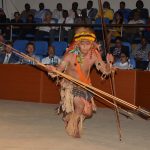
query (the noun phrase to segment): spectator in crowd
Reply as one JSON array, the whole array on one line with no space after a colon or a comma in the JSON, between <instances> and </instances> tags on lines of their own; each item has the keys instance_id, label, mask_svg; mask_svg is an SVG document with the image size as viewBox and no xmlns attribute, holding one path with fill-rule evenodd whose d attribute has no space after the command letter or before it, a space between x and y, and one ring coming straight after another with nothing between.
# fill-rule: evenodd
<instances>
[{"instance_id":1,"label":"spectator in crowd","mask_svg":"<svg viewBox=\"0 0 150 150\"><path fill-rule=\"evenodd\" d=\"M81 14L81 10L78 9L78 3L77 2L73 2L72 5L72 9L69 10L69 18L70 16L73 20L74 18L74 22L77 18L79 18Z\"/></svg>"},{"instance_id":2,"label":"spectator in crowd","mask_svg":"<svg viewBox=\"0 0 150 150\"><path fill-rule=\"evenodd\" d=\"M75 21L71 18L70 18L67 10L63 10L63 17L58 20L58 24L65 24L63 25L68 24L73 24L74 22ZM63 41L66 35L68 37L68 41L72 40L70 38L72 37L69 37L73 34L72 33L71 27L66 27L64 26L61 31L61 40Z\"/></svg>"},{"instance_id":3,"label":"spectator in crowd","mask_svg":"<svg viewBox=\"0 0 150 150\"><path fill-rule=\"evenodd\" d=\"M150 50L148 53L148 63L149 61L148 65L147 70L150 71Z\"/></svg>"},{"instance_id":4,"label":"spectator in crowd","mask_svg":"<svg viewBox=\"0 0 150 150\"><path fill-rule=\"evenodd\" d=\"M132 43L134 39L138 37L142 37L143 36L144 28L134 27L135 28L130 27L132 28L126 28L124 34L125 39L128 39L130 43ZM134 15L133 19L128 22L129 26L130 24L133 25L141 25L145 24L145 21L141 19L140 20L140 16L139 12L135 12Z\"/></svg>"},{"instance_id":5,"label":"spectator in crowd","mask_svg":"<svg viewBox=\"0 0 150 150\"><path fill-rule=\"evenodd\" d=\"M44 40L42 39L46 37L44 36L48 36L48 38L50 43L54 41L55 29L55 27L49 26L41 26L37 27L38 30L36 34L36 40ZM54 24L55 22L52 18L52 13L47 13L49 14L45 14L45 17L43 23L46 24Z\"/></svg>"},{"instance_id":6,"label":"spectator in crowd","mask_svg":"<svg viewBox=\"0 0 150 150\"><path fill-rule=\"evenodd\" d=\"M135 52L135 57L137 61L147 61L148 59L148 54L150 51L150 44L148 44L148 42L146 38L144 36L141 40L141 43L137 45L137 48L135 50L136 54Z\"/></svg>"},{"instance_id":7,"label":"spectator in crowd","mask_svg":"<svg viewBox=\"0 0 150 150\"><path fill-rule=\"evenodd\" d=\"M4 38L2 34L0 34L0 54L4 52L4 46L5 45L1 44L5 42Z\"/></svg>"},{"instance_id":8,"label":"spectator in crowd","mask_svg":"<svg viewBox=\"0 0 150 150\"><path fill-rule=\"evenodd\" d=\"M132 10L130 17L132 17L129 19L133 19L134 17L135 12L138 12L140 16L140 19L145 19L143 20L147 21L149 17L149 12L147 8L144 8L144 4L142 0L137 0L136 4L136 8Z\"/></svg>"},{"instance_id":9,"label":"spectator in crowd","mask_svg":"<svg viewBox=\"0 0 150 150\"><path fill-rule=\"evenodd\" d=\"M60 58L59 57L55 55L55 47L51 46L49 46L48 49L48 56L42 59L42 63L45 64L57 66L60 62Z\"/></svg>"},{"instance_id":10,"label":"spectator in crowd","mask_svg":"<svg viewBox=\"0 0 150 150\"><path fill-rule=\"evenodd\" d=\"M27 34L29 34L32 35L30 34L34 35L35 33L35 25L27 25L25 26L23 26L22 37L23 38L25 38ZM28 24L28 23L30 24L33 23L31 24L35 23L34 16L31 14L30 13L27 17L26 22Z\"/></svg>"},{"instance_id":11,"label":"spectator in crowd","mask_svg":"<svg viewBox=\"0 0 150 150\"><path fill-rule=\"evenodd\" d=\"M123 16L121 12L117 12L114 14L114 18L111 24L118 25L120 25L118 27L114 27L110 29L109 30L107 37L107 45L109 46L111 42L112 37L116 38L117 37L122 37L122 26L124 22L124 20Z\"/></svg>"},{"instance_id":12,"label":"spectator in crowd","mask_svg":"<svg viewBox=\"0 0 150 150\"><path fill-rule=\"evenodd\" d=\"M35 50L35 46L34 43L30 42L28 44L27 42L26 49L26 54L31 57L39 61L40 61L40 58L36 55L34 54ZM20 61L21 64L33 64L35 63L27 59L23 58L21 58Z\"/></svg>"},{"instance_id":13,"label":"spectator in crowd","mask_svg":"<svg viewBox=\"0 0 150 150\"><path fill-rule=\"evenodd\" d=\"M130 60L128 54L124 52L121 52L120 57L121 58L112 65L116 67L116 68L123 69L133 69L133 66L130 62Z\"/></svg>"},{"instance_id":14,"label":"spectator in crowd","mask_svg":"<svg viewBox=\"0 0 150 150\"><path fill-rule=\"evenodd\" d=\"M9 64L16 63L18 61L18 57L12 52L12 48L13 46L12 42L7 41L5 44L4 49L4 53L1 53L0 58L0 63L5 64Z\"/></svg>"},{"instance_id":15,"label":"spectator in crowd","mask_svg":"<svg viewBox=\"0 0 150 150\"><path fill-rule=\"evenodd\" d=\"M29 15L33 15L34 17L36 10L32 9L30 9L30 4L26 3L25 4L24 8L25 6L25 11L24 9L21 13L21 20L22 18L23 22L27 22L26 21Z\"/></svg>"},{"instance_id":16,"label":"spectator in crowd","mask_svg":"<svg viewBox=\"0 0 150 150\"><path fill-rule=\"evenodd\" d=\"M103 17L106 18L108 18L111 22L113 20L114 12L111 8L110 5L111 4L107 1L106 0L103 4ZM98 12L97 17L97 18L101 18L102 16L101 12Z\"/></svg>"},{"instance_id":17,"label":"spectator in crowd","mask_svg":"<svg viewBox=\"0 0 150 150\"><path fill-rule=\"evenodd\" d=\"M22 29L22 26L12 26L12 33L16 35L20 38L21 33ZM20 17L20 13L19 12L15 12L14 15L14 19L11 20L11 23L23 23L23 22Z\"/></svg>"},{"instance_id":18,"label":"spectator in crowd","mask_svg":"<svg viewBox=\"0 0 150 150\"><path fill-rule=\"evenodd\" d=\"M96 16L98 11L96 8L93 8L93 1L89 0L87 3L87 8L86 8L82 10L82 15L83 13L87 15L87 16L91 21L95 21Z\"/></svg>"},{"instance_id":19,"label":"spectator in crowd","mask_svg":"<svg viewBox=\"0 0 150 150\"><path fill-rule=\"evenodd\" d=\"M86 12L82 11L81 13L81 17L80 15L79 17L75 19L75 24L92 24L92 23L91 19L88 18Z\"/></svg>"},{"instance_id":20,"label":"spectator in crowd","mask_svg":"<svg viewBox=\"0 0 150 150\"><path fill-rule=\"evenodd\" d=\"M115 40L115 45L114 46L110 48L110 52L114 57L115 61L119 60L120 58L121 53L126 53L128 57L129 55L130 57L129 48L127 46L123 46L122 42L122 38L121 37L117 37Z\"/></svg>"},{"instance_id":21,"label":"spectator in crowd","mask_svg":"<svg viewBox=\"0 0 150 150\"><path fill-rule=\"evenodd\" d=\"M53 12L53 16L52 17L58 20L62 18L63 14L63 10L62 3L58 3L55 10Z\"/></svg>"},{"instance_id":22,"label":"spectator in crowd","mask_svg":"<svg viewBox=\"0 0 150 150\"><path fill-rule=\"evenodd\" d=\"M123 15L125 23L127 23L129 20L129 16L131 12L131 10L127 8L126 9L126 5L124 1L121 1L120 4L120 9L118 9L118 12L121 12Z\"/></svg>"},{"instance_id":23,"label":"spectator in crowd","mask_svg":"<svg viewBox=\"0 0 150 150\"><path fill-rule=\"evenodd\" d=\"M44 21L45 15L46 14L50 13L49 14L52 12L50 10L46 9L45 8L44 3L40 3L39 6L39 12L38 10L35 14L35 18L41 19L42 23Z\"/></svg>"},{"instance_id":24,"label":"spectator in crowd","mask_svg":"<svg viewBox=\"0 0 150 150\"><path fill-rule=\"evenodd\" d=\"M10 27L8 26L1 26L0 31L2 33L6 40L9 40L10 38ZM0 10L0 23L10 23L10 19L7 18L5 13L1 7Z\"/></svg>"}]
</instances>

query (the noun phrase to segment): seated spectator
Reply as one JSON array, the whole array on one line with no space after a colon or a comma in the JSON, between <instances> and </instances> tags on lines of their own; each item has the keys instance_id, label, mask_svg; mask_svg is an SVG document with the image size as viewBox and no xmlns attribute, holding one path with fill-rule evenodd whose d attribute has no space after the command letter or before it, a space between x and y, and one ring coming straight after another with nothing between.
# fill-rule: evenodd
<instances>
[{"instance_id":1,"label":"seated spectator","mask_svg":"<svg viewBox=\"0 0 150 150\"><path fill-rule=\"evenodd\" d=\"M126 8L126 5L124 1L121 1L120 4L120 9L118 9L118 12L122 13L124 18L124 22L127 23L129 20L129 18L131 11L130 9Z\"/></svg>"},{"instance_id":2,"label":"seated spectator","mask_svg":"<svg viewBox=\"0 0 150 150\"><path fill-rule=\"evenodd\" d=\"M5 42L4 38L2 34L0 34L0 54L4 52L4 46L5 45L1 44Z\"/></svg>"},{"instance_id":3,"label":"seated spectator","mask_svg":"<svg viewBox=\"0 0 150 150\"><path fill-rule=\"evenodd\" d=\"M62 18L63 16L63 10L62 3L58 3L56 8L53 12L53 13L52 17L58 20Z\"/></svg>"},{"instance_id":4,"label":"seated spectator","mask_svg":"<svg viewBox=\"0 0 150 150\"><path fill-rule=\"evenodd\" d=\"M127 54L123 52L121 52L120 57L121 58L112 65L116 67L116 68L123 69L133 69L133 66L130 62L130 60L128 54Z\"/></svg>"},{"instance_id":5,"label":"seated spectator","mask_svg":"<svg viewBox=\"0 0 150 150\"><path fill-rule=\"evenodd\" d=\"M82 10L82 15L83 13L87 15L87 16L91 21L95 21L96 16L98 11L96 8L93 8L93 1L89 0L87 3L87 8L86 8Z\"/></svg>"},{"instance_id":6,"label":"seated spectator","mask_svg":"<svg viewBox=\"0 0 150 150\"><path fill-rule=\"evenodd\" d=\"M135 11L136 12L138 12L140 17L140 19L145 19L143 20L147 21L149 17L149 12L147 8L144 8L144 4L142 0L137 0L136 5L136 9L134 9L131 11L130 20L134 18Z\"/></svg>"},{"instance_id":7,"label":"seated spectator","mask_svg":"<svg viewBox=\"0 0 150 150\"><path fill-rule=\"evenodd\" d=\"M50 14L52 12L50 10L46 9L45 8L44 3L40 3L39 6L39 11L36 12L34 18L38 18L42 20L43 23L45 16L45 14Z\"/></svg>"},{"instance_id":8,"label":"seated spectator","mask_svg":"<svg viewBox=\"0 0 150 150\"><path fill-rule=\"evenodd\" d=\"M63 10L63 17L58 20L58 24L65 24L63 25L68 24L73 24L74 22L75 21L71 18L70 18L67 10ZM66 27L64 26L61 31L61 41L63 41L65 37L66 36L67 36L69 41L70 41L70 37L72 33L71 34L72 30L71 32L71 27Z\"/></svg>"},{"instance_id":9,"label":"seated spectator","mask_svg":"<svg viewBox=\"0 0 150 150\"><path fill-rule=\"evenodd\" d=\"M55 55L55 48L53 46L49 46L48 49L48 56L42 59L42 63L45 64L54 65L55 66L59 64L60 62L60 58L59 57Z\"/></svg>"},{"instance_id":10,"label":"seated spectator","mask_svg":"<svg viewBox=\"0 0 150 150\"><path fill-rule=\"evenodd\" d=\"M13 46L12 42L9 42L9 41L5 43L4 49L4 53L1 53L0 58L0 63L5 64L12 64L17 62L18 61L18 57L12 52L12 48Z\"/></svg>"},{"instance_id":11,"label":"seated spectator","mask_svg":"<svg viewBox=\"0 0 150 150\"><path fill-rule=\"evenodd\" d=\"M52 43L54 40L55 31L55 27L49 26L40 26L36 28L38 30L36 34L36 40L43 40L43 39L46 35L47 37L48 35L49 43ZM54 24L55 22L52 18L52 13L47 13L49 14L45 14L45 17L43 21L44 24Z\"/></svg>"},{"instance_id":12,"label":"seated spectator","mask_svg":"<svg viewBox=\"0 0 150 150\"><path fill-rule=\"evenodd\" d=\"M35 33L35 25L26 25L27 26L23 26L22 37L22 38L26 38L24 37L28 34L30 34L34 35ZM35 17L31 14L30 14L27 16L26 23L29 24L27 23L31 24L32 22L32 24L35 23L34 18Z\"/></svg>"},{"instance_id":13,"label":"seated spectator","mask_svg":"<svg viewBox=\"0 0 150 150\"><path fill-rule=\"evenodd\" d=\"M25 6L25 11L24 9L21 13L21 20L22 18L23 22L26 22L27 18L29 15L33 15L34 17L36 10L32 9L30 9L30 4L26 3L25 4L24 8Z\"/></svg>"},{"instance_id":14,"label":"seated spectator","mask_svg":"<svg viewBox=\"0 0 150 150\"><path fill-rule=\"evenodd\" d=\"M23 22L20 17L20 13L19 12L15 12L14 15L14 19L11 19L11 23L23 23ZM18 36L19 37L20 37L22 29L22 26L12 26L12 33Z\"/></svg>"},{"instance_id":15,"label":"seated spectator","mask_svg":"<svg viewBox=\"0 0 150 150\"><path fill-rule=\"evenodd\" d=\"M79 18L81 14L81 10L78 9L78 3L77 2L73 2L72 5L72 9L69 10L69 17L73 19L74 19L74 21L78 18Z\"/></svg>"},{"instance_id":16,"label":"seated spectator","mask_svg":"<svg viewBox=\"0 0 150 150\"><path fill-rule=\"evenodd\" d=\"M97 18L102 18L100 17L108 18L111 22L113 20L114 12L111 8L110 5L111 4L107 1L106 0L103 4L103 17L101 13L102 12L98 12L96 19Z\"/></svg>"},{"instance_id":17,"label":"seated spectator","mask_svg":"<svg viewBox=\"0 0 150 150\"><path fill-rule=\"evenodd\" d=\"M114 46L110 48L110 52L114 57L115 61L119 60L120 58L121 53L126 53L128 57L129 55L130 57L129 48L127 46L123 46L122 43L122 38L121 37L117 37L115 40L115 46Z\"/></svg>"},{"instance_id":18,"label":"seated spectator","mask_svg":"<svg viewBox=\"0 0 150 150\"><path fill-rule=\"evenodd\" d=\"M112 37L116 38L117 37L122 37L122 26L124 22L123 16L121 12L116 12L114 15L114 20L113 18L112 24L117 25L119 25L119 27L114 27L110 29L109 30L107 37L107 45L109 46L111 42Z\"/></svg>"},{"instance_id":19,"label":"seated spectator","mask_svg":"<svg viewBox=\"0 0 150 150\"><path fill-rule=\"evenodd\" d=\"M133 43L133 40L138 37L142 37L143 36L144 28L134 27L135 28L130 27L132 28L126 28L124 34L125 39L128 39L130 43ZM141 19L140 20L140 16L139 12L135 12L134 15L133 19L128 22L128 24L135 25L140 25L145 24L145 21Z\"/></svg>"},{"instance_id":20,"label":"seated spectator","mask_svg":"<svg viewBox=\"0 0 150 150\"><path fill-rule=\"evenodd\" d=\"M10 26L1 26L0 31L2 33L6 40L9 40L10 38ZM10 19L7 18L5 13L1 7L0 10L0 23L10 23Z\"/></svg>"},{"instance_id":21,"label":"seated spectator","mask_svg":"<svg viewBox=\"0 0 150 150\"><path fill-rule=\"evenodd\" d=\"M31 57L39 61L40 61L40 58L34 54L35 50L35 46L34 43L30 42L26 45L26 54ZM24 58L21 58L20 61L21 64L36 64L34 62Z\"/></svg>"},{"instance_id":22,"label":"seated spectator","mask_svg":"<svg viewBox=\"0 0 150 150\"><path fill-rule=\"evenodd\" d=\"M148 54L150 51L150 44L148 44L147 40L144 36L141 40L141 43L137 45L137 48L135 50L136 54L135 52L135 59L138 61L147 61L148 59Z\"/></svg>"}]
</instances>

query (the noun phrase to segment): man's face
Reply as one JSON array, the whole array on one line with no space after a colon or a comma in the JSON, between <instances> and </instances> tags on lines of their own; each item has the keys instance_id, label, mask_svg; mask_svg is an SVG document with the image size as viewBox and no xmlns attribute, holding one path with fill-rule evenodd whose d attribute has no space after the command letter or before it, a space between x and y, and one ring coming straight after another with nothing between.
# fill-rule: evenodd
<instances>
[{"instance_id":1,"label":"man's face","mask_svg":"<svg viewBox=\"0 0 150 150\"><path fill-rule=\"evenodd\" d=\"M53 47L49 47L48 52L49 57L53 57L55 53Z\"/></svg>"},{"instance_id":2,"label":"man's face","mask_svg":"<svg viewBox=\"0 0 150 150\"><path fill-rule=\"evenodd\" d=\"M115 45L117 48L120 48L122 44L122 42L120 40L116 40Z\"/></svg>"},{"instance_id":3,"label":"man's face","mask_svg":"<svg viewBox=\"0 0 150 150\"><path fill-rule=\"evenodd\" d=\"M91 9L92 8L92 4L93 3L89 2L87 4L87 9Z\"/></svg>"},{"instance_id":4,"label":"man's face","mask_svg":"<svg viewBox=\"0 0 150 150\"><path fill-rule=\"evenodd\" d=\"M87 54L90 50L92 46L92 42L87 40L83 40L79 42L79 47L82 54Z\"/></svg>"},{"instance_id":5,"label":"man's face","mask_svg":"<svg viewBox=\"0 0 150 150\"><path fill-rule=\"evenodd\" d=\"M120 3L120 9L125 9L125 5L122 3Z\"/></svg>"},{"instance_id":6,"label":"man's face","mask_svg":"<svg viewBox=\"0 0 150 150\"><path fill-rule=\"evenodd\" d=\"M124 53L121 53L120 59L121 63L123 63L127 62L128 58Z\"/></svg>"},{"instance_id":7,"label":"man's face","mask_svg":"<svg viewBox=\"0 0 150 150\"><path fill-rule=\"evenodd\" d=\"M12 51L12 46L9 44L8 43L5 47L5 52L7 53L11 53Z\"/></svg>"},{"instance_id":8,"label":"man's face","mask_svg":"<svg viewBox=\"0 0 150 150\"><path fill-rule=\"evenodd\" d=\"M32 45L28 45L26 49L26 51L30 54L32 54L34 51L34 46Z\"/></svg>"}]
</instances>

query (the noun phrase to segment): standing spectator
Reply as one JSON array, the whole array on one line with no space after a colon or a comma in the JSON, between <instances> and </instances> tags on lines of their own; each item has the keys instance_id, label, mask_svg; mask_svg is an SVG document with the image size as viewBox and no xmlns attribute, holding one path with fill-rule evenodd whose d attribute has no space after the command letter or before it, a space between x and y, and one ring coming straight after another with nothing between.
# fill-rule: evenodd
<instances>
[{"instance_id":1,"label":"standing spectator","mask_svg":"<svg viewBox=\"0 0 150 150\"><path fill-rule=\"evenodd\" d=\"M67 10L63 10L63 17L58 20L58 24L65 24L63 25L68 24L73 24L74 22L74 20L73 19L69 17L68 12ZM63 41L65 36L67 36L69 41L70 41L71 31L72 33L71 28L72 27L66 27L64 26L61 30L61 40Z\"/></svg>"},{"instance_id":2,"label":"standing spectator","mask_svg":"<svg viewBox=\"0 0 150 150\"><path fill-rule=\"evenodd\" d=\"M99 13L98 11L97 18L102 18L100 17L108 18L111 22L113 20L114 12L111 8L110 5L111 4L107 1L106 0L103 4L103 17L100 11Z\"/></svg>"},{"instance_id":3,"label":"standing spectator","mask_svg":"<svg viewBox=\"0 0 150 150\"><path fill-rule=\"evenodd\" d=\"M116 68L123 69L133 69L133 66L130 62L130 60L128 54L127 54L124 52L123 51L120 55L120 59L112 65L116 67Z\"/></svg>"},{"instance_id":4,"label":"standing spectator","mask_svg":"<svg viewBox=\"0 0 150 150\"><path fill-rule=\"evenodd\" d=\"M131 10L127 8L126 9L126 5L124 1L121 1L120 4L120 9L118 9L118 12L121 12L123 15L125 23L127 23L129 20L129 16L131 12Z\"/></svg>"},{"instance_id":5,"label":"standing spectator","mask_svg":"<svg viewBox=\"0 0 150 150\"><path fill-rule=\"evenodd\" d=\"M34 16L36 11L34 9L30 9L30 4L26 3L24 7L25 7L25 11L24 9L21 13L21 19L24 21L22 22L26 22L28 15L33 15Z\"/></svg>"},{"instance_id":6,"label":"standing spectator","mask_svg":"<svg viewBox=\"0 0 150 150\"><path fill-rule=\"evenodd\" d=\"M69 17L70 17L75 20L80 17L81 13L81 10L78 9L78 3L77 2L73 2L72 5L72 9L69 10Z\"/></svg>"},{"instance_id":7,"label":"standing spectator","mask_svg":"<svg viewBox=\"0 0 150 150\"><path fill-rule=\"evenodd\" d=\"M44 21L45 15L46 14L50 14L52 12L50 10L46 9L45 8L44 3L40 3L39 6L39 12L38 10L35 14L35 18L41 19L42 23Z\"/></svg>"},{"instance_id":8,"label":"standing spectator","mask_svg":"<svg viewBox=\"0 0 150 150\"><path fill-rule=\"evenodd\" d=\"M58 20L62 18L63 17L62 13L63 15L63 10L62 3L58 3L56 8L53 12L53 16L52 17Z\"/></svg>"},{"instance_id":9,"label":"standing spectator","mask_svg":"<svg viewBox=\"0 0 150 150\"><path fill-rule=\"evenodd\" d=\"M42 59L42 63L45 64L47 64L57 66L60 62L60 58L59 57L55 55L55 48L53 46L49 46L48 49L48 56Z\"/></svg>"},{"instance_id":10,"label":"standing spectator","mask_svg":"<svg viewBox=\"0 0 150 150\"><path fill-rule=\"evenodd\" d=\"M135 12L138 12L140 16L140 19L145 19L143 20L147 21L149 17L149 12L147 8L144 8L144 4L142 0L137 0L136 4L136 8L132 10L130 17L132 17L129 19L133 19L134 17Z\"/></svg>"},{"instance_id":11,"label":"standing spectator","mask_svg":"<svg viewBox=\"0 0 150 150\"><path fill-rule=\"evenodd\" d=\"M3 52L0 56L0 63L5 64L16 63L18 61L18 57L12 52L12 49L13 45L11 41L10 43L9 41L5 43L4 50L4 54Z\"/></svg>"},{"instance_id":12,"label":"standing spectator","mask_svg":"<svg viewBox=\"0 0 150 150\"><path fill-rule=\"evenodd\" d=\"M147 61L148 59L148 54L150 51L150 44L148 44L147 40L144 36L141 40L141 43L137 45L137 48L135 50L136 54L135 52L135 57L137 61Z\"/></svg>"},{"instance_id":13,"label":"standing spectator","mask_svg":"<svg viewBox=\"0 0 150 150\"><path fill-rule=\"evenodd\" d=\"M82 13L86 14L88 18L92 21L96 21L95 20L98 10L95 8L93 8L93 1L89 0L87 3L87 8L83 9L82 12Z\"/></svg>"}]
</instances>

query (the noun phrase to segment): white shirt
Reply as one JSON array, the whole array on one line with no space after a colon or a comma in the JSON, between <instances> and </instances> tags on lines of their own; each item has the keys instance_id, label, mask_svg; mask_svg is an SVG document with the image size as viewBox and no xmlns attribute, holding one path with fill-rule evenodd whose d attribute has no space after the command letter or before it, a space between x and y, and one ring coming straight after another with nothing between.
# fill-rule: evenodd
<instances>
[{"instance_id":1,"label":"white shirt","mask_svg":"<svg viewBox=\"0 0 150 150\"><path fill-rule=\"evenodd\" d=\"M65 23L66 24L73 24L74 23L74 19L73 19L69 17L67 17ZM64 18L60 18L58 21L58 24L62 24L63 23L65 19ZM67 31L71 29L71 27L65 27L63 28Z\"/></svg>"},{"instance_id":2,"label":"white shirt","mask_svg":"<svg viewBox=\"0 0 150 150\"><path fill-rule=\"evenodd\" d=\"M3 64L8 64L9 60L11 56L11 53L6 53L5 58Z\"/></svg>"},{"instance_id":3,"label":"white shirt","mask_svg":"<svg viewBox=\"0 0 150 150\"><path fill-rule=\"evenodd\" d=\"M128 62L123 63L119 61L119 62L114 63L114 65L112 65L120 69L133 69L133 66Z\"/></svg>"},{"instance_id":4,"label":"white shirt","mask_svg":"<svg viewBox=\"0 0 150 150\"><path fill-rule=\"evenodd\" d=\"M69 17L73 19L75 19L75 13L71 8L69 11ZM81 13L81 12L78 8L77 11L78 17Z\"/></svg>"},{"instance_id":5,"label":"white shirt","mask_svg":"<svg viewBox=\"0 0 150 150\"><path fill-rule=\"evenodd\" d=\"M60 62L60 58L57 56L50 57L48 56L44 58L43 57L42 62L43 64L47 64L54 65L54 66L59 64Z\"/></svg>"},{"instance_id":6,"label":"white shirt","mask_svg":"<svg viewBox=\"0 0 150 150\"><path fill-rule=\"evenodd\" d=\"M62 15L62 11L58 11L56 8L53 12L53 13L52 17L58 19L58 20L63 17Z\"/></svg>"},{"instance_id":7,"label":"white shirt","mask_svg":"<svg viewBox=\"0 0 150 150\"><path fill-rule=\"evenodd\" d=\"M50 32L51 29L55 29L55 27L49 26L40 26L36 28L40 31ZM55 22L56 21L52 20L51 19L50 24L55 24ZM45 23L44 21L43 23Z\"/></svg>"}]
</instances>

